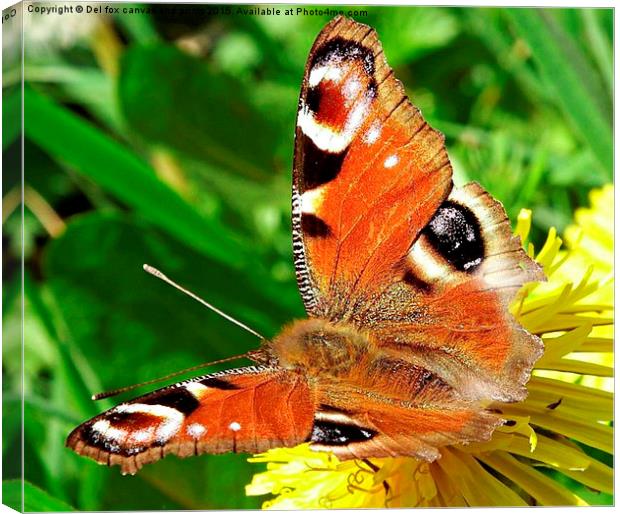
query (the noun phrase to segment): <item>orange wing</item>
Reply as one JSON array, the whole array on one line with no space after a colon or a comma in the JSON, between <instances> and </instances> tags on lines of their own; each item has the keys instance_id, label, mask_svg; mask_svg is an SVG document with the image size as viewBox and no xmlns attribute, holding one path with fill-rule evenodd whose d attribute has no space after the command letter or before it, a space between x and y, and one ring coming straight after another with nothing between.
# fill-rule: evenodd
<instances>
[{"instance_id":1,"label":"orange wing","mask_svg":"<svg viewBox=\"0 0 620 514\"><path fill-rule=\"evenodd\" d=\"M543 270L524 253L518 238L514 237L503 207L477 184L470 184L462 188L455 188L434 218L446 226L434 228L447 234L457 226L460 232L468 232L459 225L460 219L452 212L452 218L443 212L445 206L454 206L472 215L475 220L469 228L475 229L474 241L481 241L478 250L456 256L444 251L429 228L425 228L405 260L405 270L376 301L365 304L355 315L359 325L370 327L379 348L389 354L424 366L441 377L468 398L513 401L524 399L526 393L525 384L537 359L542 355L543 347L541 341L518 325L508 308L523 283L544 279ZM461 249L468 245L464 239L460 244ZM467 267L468 262L476 264Z\"/></svg>"},{"instance_id":2,"label":"orange wing","mask_svg":"<svg viewBox=\"0 0 620 514\"><path fill-rule=\"evenodd\" d=\"M183 457L207 453L242 452L257 453L273 447L293 446L307 440L311 433L316 405L313 394L304 377L276 368L251 367L230 370L197 378L167 387L119 405L80 425L69 435L66 444L77 453L91 458L102 464L121 466L122 473L134 474L145 464L156 461L171 453Z\"/></svg>"},{"instance_id":3,"label":"orange wing","mask_svg":"<svg viewBox=\"0 0 620 514\"><path fill-rule=\"evenodd\" d=\"M342 402L346 407L321 410L316 414L310 448L320 451L331 451L342 460L356 458L411 456L432 462L440 456L439 448L445 445L489 440L493 429L505 422L501 418L474 405L454 398L443 398L430 403L417 405L411 401L391 399L390 401L362 392L349 391Z\"/></svg>"},{"instance_id":4,"label":"orange wing","mask_svg":"<svg viewBox=\"0 0 620 514\"><path fill-rule=\"evenodd\" d=\"M393 279L396 267L447 195L451 186L451 168L443 142L443 136L428 126L417 109L409 101L400 82L393 77L374 30L339 16L324 28L311 50L302 86L297 123L293 194L293 244L299 285L308 314L341 320L356 308L357 301L378 292Z\"/></svg>"}]
</instances>

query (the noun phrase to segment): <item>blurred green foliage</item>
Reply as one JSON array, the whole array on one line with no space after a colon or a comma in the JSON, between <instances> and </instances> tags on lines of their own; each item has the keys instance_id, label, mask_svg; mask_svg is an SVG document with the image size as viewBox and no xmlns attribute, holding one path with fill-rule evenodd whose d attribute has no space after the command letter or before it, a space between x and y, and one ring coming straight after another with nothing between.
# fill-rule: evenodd
<instances>
[{"instance_id":1,"label":"blurred green foliage","mask_svg":"<svg viewBox=\"0 0 620 514\"><path fill-rule=\"evenodd\" d=\"M25 211L25 473L32 510L57 510L67 503L78 509L202 509L259 507L261 499L244 497L244 487L257 467L248 464L244 455L207 456L184 460L172 457L147 467L135 477L121 477L117 470L101 467L64 449L64 438L76 424L112 405L112 399L95 404L88 399L93 392L147 380L197 363L244 352L257 344L251 337L141 271L147 261L269 337L284 323L303 314L292 267L290 232L290 179L297 96L308 49L328 17L199 15L194 12L169 18L165 15L65 16L60 31L51 17L30 18L25 37L25 179L30 191ZM475 179L502 201L513 220L521 207L534 208L534 239L540 242L549 226L566 227L576 207L586 204L588 190L612 180L612 10L597 9L517 9L373 7L360 20L377 28L389 62L431 125L445 133L457 184ZM20 209L7 215L4 225L4 428L3 463L5 479L19 477L20 319L19 285ZM4 163L18 163L19 131L6 120L19 112L19 61L4 60ZM3 176L5 194L19 190L18 174ZM593 503L609 503L610 497L589 492ZM8 482L9 497L17 486Z\"/></svg>"}]
</instances>

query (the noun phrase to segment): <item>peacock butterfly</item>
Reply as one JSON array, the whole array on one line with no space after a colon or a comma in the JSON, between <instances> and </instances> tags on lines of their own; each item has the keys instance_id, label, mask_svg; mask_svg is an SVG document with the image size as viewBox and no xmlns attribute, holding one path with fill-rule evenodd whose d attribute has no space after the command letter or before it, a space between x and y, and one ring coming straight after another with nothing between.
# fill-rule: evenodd
<instances>
[{"instance_id":1,"label":"peacock butterfly","mask_svg":"<svg viewBox=\"0 0 620 514\"><path fill-rule=\"evenodd\" d=\"M430 461L438 458L442 445L486 440L503 420L488 406L492 402L512 402L524 399L532 366L542 353L542 341L518 325L507 308L523 283L544 279L541 268L526 255L512 232L504 208L476 183L455 188L443 135L430 127L406 96L402 85L393 75L373 28L338 16L322 30L311 49L304 73L297 115L292 198L293 253L299 288L309 318L292 323L249 355L257 365L206 375L165 387L115 407L78 426L67 438L67 445L77 453L133 474L144 465L172 453L182 457L205 453L256 452L310 442L313 449L332 452L341 459L408 455Z\"/></svg>"}]
</instances>

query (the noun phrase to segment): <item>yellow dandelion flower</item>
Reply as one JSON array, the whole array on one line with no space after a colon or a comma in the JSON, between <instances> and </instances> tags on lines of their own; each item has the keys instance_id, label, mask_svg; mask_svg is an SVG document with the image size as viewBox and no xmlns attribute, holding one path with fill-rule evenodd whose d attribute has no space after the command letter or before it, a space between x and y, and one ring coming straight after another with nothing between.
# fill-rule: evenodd
<instances>
[{"instance_id":1,"label":"yellow dandelion flower","mask_svg":"<svg viewBox=\"0 0 620 514\"><path fill-rule=\"evenodd\" d=\"M613 318L613 236L612 232L613 186L591 192L592 208L577 210L575 222L566 232L566 248L562 250L562 241L552 228L543 247L536 254L531 243L527 245L528 253L544 267L548 282L527 285L512 306L513 313L525 328L541 337L545 344L545 354L539 361L528 385L528 398L521 403L497 405L507 423L496 430L489 442L441 448L441 458L431 464L410 457L340 461L330 453L312 452L307 444L290 449L275 449L250 458L251 462L266 463L267 470L255 475L245 491L249 495L274 495L262 507L275 509L468 506L581 505L610 503L613 490L613 469L603 462L613 453L613 400L611 391ZM532 212L523 210L519 216L515 233L527 242Z\"/></svg>"},{"instance_id":2,"label":"yellow dandelion flower","mask_svg":"<svg viewBox=\"0 0 620 514\"><path fill-rule=\"evenodd\" d=\"M585 344L576 346L572 351L563 356L564 361L579 361L582 365L579 372L574 370L574 364L567 369L557 367L550 371L542 366L551 356L548 350L537 366L543 371L536 371L535 375L573 382L609 391L613 391L613 351L612 347L613 335L613 186L609 184L590 193L591 208L579 208L575 214L575 223L567 228L564 238L568 250L559 252L555 262L552 276L547 287L558 289L578 280L587 283L587 294L582 294L574 302L573 314L578 315L584 323L589 318L600 318L592 323ZM589 368L586 363L592 364Z\"/></svg>"},{"instance_id":3,"label":"yellow dandelion flower","mask_svg":"<svg viewBox=\"0 0 620 514\"><path fill-rule=\"evenodd\" d=\"M593 263L595 267L595 277L604 276L612 272L613 266L613 227L614 205L613 201L614 189L613 184L609 184L600 189L592 190L589 195L592 208L579 208L575 214L575 223L567 228L565 235L566 245L573 250L573 262L578 257L582 258L586 263Z\"/></svg>"}]
</instances>

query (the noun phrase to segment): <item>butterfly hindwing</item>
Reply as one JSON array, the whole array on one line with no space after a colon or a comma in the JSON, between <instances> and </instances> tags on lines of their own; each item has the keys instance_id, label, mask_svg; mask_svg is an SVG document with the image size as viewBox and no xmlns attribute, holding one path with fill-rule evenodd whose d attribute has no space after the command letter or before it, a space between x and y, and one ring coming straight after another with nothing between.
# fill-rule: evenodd
<instances>
[{"instance_id":1,"label":"butterfly hindwing","mask_svg":"<svg viewBox=\"0 0 620 514\"><path fill-rule=\"evenodd\" d=\"M509 312L509 306L521 286L527 282L544 279L543 270L524 253L518 238L514 237L503 207L477 184L470 184L454 189L415 243L405 262L406 267L401 279L393 284L381 298L359 310L357 314L360 325L372 326L374 336L383 350L418 363L423 362L426 367L442 376L468 397L510 401L522 400L526 394L525 385L534 363L542 354L541 340L525 331Z\"/></svg>"},{"instance_id":2,"label":"butterfly hindwing","mask_svg":"<svg viewBox=\"0 0 620 514\"><path fill-rule=\"evenodd\" d=\"M311 433L315 408L313 393L302 375L290 373L278 368L247 367L200 377L164 388L114 407L77 427L68 437L67 445L78 453L108 465L120 465L123 473L134 473L145 464L159 460L169 453L184 457L206 453L243 452L255 453L274 447L295 445L305 441Z\"/></svg>"},{"instance_id":3,"label":"butterfly hindwing","mask_svg":"<svg viewBox=\"0 0 620 514\"><path fill-rule=\"evenodd\" d=\"M331 398L338 407L329 409L325 406L316 414L311 441L312 448L321 451L331 451L341 460L357 458L410 456L429 461L437 459L440 455L438 448L444 445L487 440L494 428L504 422L500 418L467 402L462 401L455 397L447 398L445 394L435 398L418 399L385 400L365 392L348 391L346 396Z\"/></svg>"}]
</instances>

